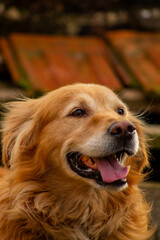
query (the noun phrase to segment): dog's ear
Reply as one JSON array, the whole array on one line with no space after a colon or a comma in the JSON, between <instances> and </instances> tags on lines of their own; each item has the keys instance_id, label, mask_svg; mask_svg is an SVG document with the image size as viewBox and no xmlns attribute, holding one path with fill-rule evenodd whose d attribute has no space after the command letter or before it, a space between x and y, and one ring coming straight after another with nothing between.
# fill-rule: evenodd
<instances>
[{"instance_id":1,"label":"dog's ear","mask_svg":"<svg viewBox=\"0 0 160 240\"><path fill-rule=\"evenodd\" d=\"M33 145L37 136L40 124L40 121L37 119L35 114L36 110L36 100L31 100L27 99L27 100L17 102L13 102L6 105L5 106L6 111L4 114L4 121L2 121L2 157L4 166L8 167L9 168L17 155L21 149L27 146Z\"/></svg>"}]
</instances>

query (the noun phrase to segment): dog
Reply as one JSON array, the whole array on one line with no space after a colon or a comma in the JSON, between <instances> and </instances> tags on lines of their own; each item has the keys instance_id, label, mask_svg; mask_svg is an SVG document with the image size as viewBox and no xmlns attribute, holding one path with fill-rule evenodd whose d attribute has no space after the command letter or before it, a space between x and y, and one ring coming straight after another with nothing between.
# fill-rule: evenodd
<instances>
[{"instance_id":1,"label":"dog","mask_svg":"<svg viewBox=\"0 0 160 240\"><path fill-rule=\"evenodd\" d=\"M5 169L0 180L0 240L145 240L149 239L153 232L150 226L150 206L146 201L138 186L144 177L142 171L148 164L145 130L144 124L130 112L127 107L113 91L103 86L91 84L78 84L65 86L51 92L37 99L24 99L20 101L8 103L5 107L4 119L2 125L2 158Z\"/></svg>"}]
</instances>

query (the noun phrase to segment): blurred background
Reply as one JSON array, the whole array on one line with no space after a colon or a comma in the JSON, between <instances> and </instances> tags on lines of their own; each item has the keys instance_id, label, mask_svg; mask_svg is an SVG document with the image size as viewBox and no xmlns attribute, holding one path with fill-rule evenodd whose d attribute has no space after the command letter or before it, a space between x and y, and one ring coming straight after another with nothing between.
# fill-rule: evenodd
<instances>
[{"instance_id":1,"label":"blurred background","mask_svg":"<svg viewBox=\"0 0 160 240\"><path fill-rule=\"evenodd\" d=\"M155 240L160 240L160 1L154 0L98 0L100 1L90 0L81 1L73 0L35 0L31 1L27 0L0 0L0 103L11 101L23 95L30 97L38 97L46 92L67 84L76 82L97 83L105 85L111 88L118 93L136 115L140 114L148 125L149 133L149 142L151 154L150 158L152 171L147 181L142 187L145 191L147 196L153 203L153 220L158 226L155 236Z\"/></svg>"}]
</instances>

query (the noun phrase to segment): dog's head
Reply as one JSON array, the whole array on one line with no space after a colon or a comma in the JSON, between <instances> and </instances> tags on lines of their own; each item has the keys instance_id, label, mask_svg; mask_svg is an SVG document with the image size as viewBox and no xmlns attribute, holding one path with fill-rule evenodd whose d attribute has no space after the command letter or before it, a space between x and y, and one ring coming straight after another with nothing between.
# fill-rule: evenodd
<instances>
[{"instance_id":1,"label":"dog's head","mask_svg":"<svg viewBox=\"0 0 160 240\"><path fill-rule=\"evenodd\" d=\"M102 186L120 190L130 184L134 184L137 180L144 166L148 164L143 131L143 127L140 121L129 112L126 106L112 91L105 87L91 84L78 84L67 86L54 91L38 99L28 100L9 104L5 119L3 126L3 164L13 171L20 169L22 177L35 178L42 175L49 176L50 183L55 180L64 181L80 181L91 186L98 187Z\"/></svg>"}]
</instances>

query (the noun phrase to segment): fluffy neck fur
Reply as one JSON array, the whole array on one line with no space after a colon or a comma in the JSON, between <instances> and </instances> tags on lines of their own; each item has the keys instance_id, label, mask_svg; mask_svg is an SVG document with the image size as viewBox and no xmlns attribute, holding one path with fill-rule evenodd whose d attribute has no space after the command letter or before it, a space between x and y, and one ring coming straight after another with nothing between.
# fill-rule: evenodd
<instances>
[{"instance_id":1,"label":"fluffy neck fur","mask_svg":"<svg viewBox=\"0 0 160 240\"><path fill-rule=\"evenodd\" d=\"M62 185L57 185L55 180L55 186L52 186L52 190L46 187L44 183L44 178L25 180L18 184L14 180L15 172L10 173L10 182L7 178L0 187L0 191L3 192L4 197L0 203L1 208L0 225L0 240L7 240L11 239L15 240L19 239L28 240L44 239L65 240L104 240L130 240L135 239L147 240L151 232L146 229L148 219L147 216L148 211L146 203L144 205L143 200L138 188L133 185L122 192L108 192L104 189L98 189L85 184L69 183L69 181L62 181ZM19 177L24 175L19 173ZM141 215L136 213L141 211ZM8 209L8 201L10 206ZM125 233L124 229L128 229ZM16 171L16 177L18 174Z\"/></svg>"}]
</instances>

